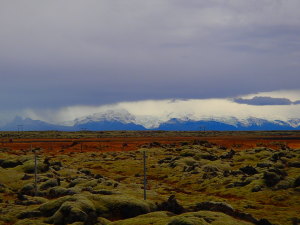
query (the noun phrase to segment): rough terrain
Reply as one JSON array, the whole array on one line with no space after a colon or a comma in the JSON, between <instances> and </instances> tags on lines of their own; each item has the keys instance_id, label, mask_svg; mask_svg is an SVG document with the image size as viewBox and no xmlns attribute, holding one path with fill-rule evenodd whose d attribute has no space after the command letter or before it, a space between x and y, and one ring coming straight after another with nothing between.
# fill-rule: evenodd
<instances>
[{"instance_id":1,"label":"rough terrain","mask_svg":"<svg viewBox=\"0 0 300 225\"><path fill-rule=\"evenodd\" d=\"M122 224L168 224L172 225L201 224L298 224L300 220L300 132L95 132L86 132L1 132L0 153L0 224ZM143 151L147 156L147 200L143 200ZM34 184L34 154L35 150L37 157L37 188Z\"/></svg>"}]
</instances>

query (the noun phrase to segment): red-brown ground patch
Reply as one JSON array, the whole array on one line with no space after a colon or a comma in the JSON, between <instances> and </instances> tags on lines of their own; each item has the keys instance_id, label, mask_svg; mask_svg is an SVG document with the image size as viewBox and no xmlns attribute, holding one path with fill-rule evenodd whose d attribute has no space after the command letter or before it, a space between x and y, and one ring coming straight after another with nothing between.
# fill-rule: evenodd
<instances>
[{"instance_id":1,"label":"red-brown ground patch","mask_svg":"<svg viewBox=\"0 0 300 225\"><path fill-rule=\"evenodd\" d=\"M28 151L32 148L39 148L43 149L45 153L54 154L64 154L72 152L95 152L118 151L128 151L137 150L154 142L159 143L162 145L169 144L176 145L180 145L185 142L192 142L199 139L201 141L206 140L212 143L216 143L218 145L237 150L241 150L256 147L268 147L276 149L280 148L283 146L287 146L291 148L300 148L300 136L295 136L291 137L285 136L267 136L263 137L253 136L218 136L214 137L210 136L206 137L195 137L173 136L169 137L115 137L95 138L73 139L11 139L2 139L0 142L0 148L8 148L16 151L15 154L22 154L23 151Z\"/></svg>"}]
</instances>

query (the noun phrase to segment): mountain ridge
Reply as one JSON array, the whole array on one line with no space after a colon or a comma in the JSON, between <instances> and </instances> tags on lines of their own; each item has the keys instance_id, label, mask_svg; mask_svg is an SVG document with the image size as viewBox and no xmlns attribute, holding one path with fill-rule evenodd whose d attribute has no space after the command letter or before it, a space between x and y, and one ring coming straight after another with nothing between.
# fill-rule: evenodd
<instances>
[{"instance_id":1,"label":"mountain ridge","mask_svg":"<svg viewBox=\"0 0 300 225\"><path fill-rule=\"evenodd\" d=\"M173 131L177 130L182 131L199 131L203 130L230 131L263 130L300 130L300 119L294 118L286 121L278 120L268 120L260 118L251 117L244 119L239 119L235 117L210 118L200 119L199 120L191 119L187 116L183 116L182 118L169 118L164 121L162 119L149 116L142 116L138 117L131 114L125 110L109 110L105 112L95 113L91 115L79 118L77 118L73 121L67 122L72 125L63 125L67 123L54 124L39 120L34 120L30 118L24 118L17 116L10 122L0 128L1 130L8 131L24 130L33 131L55 130L70 131L89 130L93 131L104 130L104 131L111 130L162 130Z\"/></svg>"}]
</instances>

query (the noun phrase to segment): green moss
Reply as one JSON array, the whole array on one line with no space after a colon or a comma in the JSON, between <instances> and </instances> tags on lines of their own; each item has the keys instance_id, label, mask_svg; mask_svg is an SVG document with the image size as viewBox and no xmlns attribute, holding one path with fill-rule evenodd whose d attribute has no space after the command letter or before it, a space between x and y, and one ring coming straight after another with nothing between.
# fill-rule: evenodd
<instances>
[{"instance_id":1,"label":"green moss","mask_svg":"<svg viewBox=\"0 0 300 225\"><path fill-rule=\"evenodd\" d=\"M69 224L75 222L95 221L97 216L96 215L96 210L94 205L93 202L88 199L84 196L80 195L78 195L73 198L68 199L64 202L61 204L60 208L56 211L54 215L47 220L47 222L60 225L61 224Z\"/></svg>"},{"instance_id":2,"label":"green moss","mask_svg":"<svg viewBox=\"0 0 300 225\"><path fill-rule=\"evenodd\" d=\"M47 225L47 223L45 223L41 220L43 219L38 219L34 218L36 219L26 219L17 221L14 225Z\"/></svg>"},{"instance_id":3,"label":"green moss","mask_svg":"<svg viewBox=\"0 0 300 225\"><path fill-rule=\"evenodd\" d=\"M65 201L72 199L72 197L67 196L57 199L53 200L41 205L39 208L39 209L44 216L50 216L54 214L61 206Z\"/></svg>"},{"instance_id":4,"label":"green moss","mask_svg":"<svg viewBox=\"0 0 300 225\"><path fill-rule=\"evenodd\" d=\"M167 212L152 212L154 213L150 213L138 216L133 218L113 222L109 225L147 225L151 224L156 225L165 225L167 224L169 220L169 216Z\"/></svg>"},{"instance_id":5,"label":"green moss","mask_svg":"<svg viewBox=\"0 0 300 225\"><path fill-rule=\"evenodd\" d=\"M107 225L111 224L111 221L107 220L107 219L102 217L98 217L97 220L97 224L95 225Z\"/></svg>"},{"instance_id":6,"label":"green moss","mask_svg":"<svg viewBox=\"0 0 300 225\"><path fill-rule=\"evenodd\" d=\"M50 188L51 187L59 186L58 185L58 183L56 179L51 179L49 180L48 180L40 185L40 190L46 190Z\"/></svg>"},{"instance_id":7,"label":"green moss","mask_svg":"<svg viewBox=\"0 0 300 225\"><path fill-rule=\"evenodd\" d=\"M35 169L35 164L33 159L31 160L27 160L29 161L24 162L24 164L17 167L19 170L25 173L29 173L30 174L34 173ZM40 159L37 164L37 172L39 173L43 173L48 171L49 169L48 165L44 164Z\"/></svg>"},{"instance_id":8,"label":"green moss","mask_svg":"<svg viewBox=\"0 0 300 225\"><path fill-rule=\"evenodd\" d=\"M201 218L191 218L181 217L177 217L173 219L167 224L170 225L207 225L210 224L206 222Z\"/></svg>"},{"instance_id":9,"label":"green moss","mask_svg":"<svg viewBox=\"0 0 300 225\"><path fill-rule=\"evenodd\" d=\"M0 175L1 173L0 179L0 183L5 185L5 186L9 188L17 191L18 190L27 182L28 184L28 181L24 181L20 179L23 177L24 173L19 171L15 168L4 169L0 167ZM18 182L15 181L18 180Z\"/></svg>"},{"instance_id":10,"label":"green moss","mask_svg":"<svg viewBox=\"0 0 300 225\"><path fill-rule=\"evenodd\" d=\"M144 201L130 197L126 196L118 195L113 195L111 196L95 196L94 195L93 200L95 203L97 210L103 210L104 214L106 214L109 210L109 217L122 218L128 218L137 216L142 214L149 213L154 207L154 205Z\"/></svg>"},{"instance_id":11,"label":"green moss","mask_svg":"<svg viewBox=\"0 0 300 225\"><path fill-rule=\"evenodd\" d=\"M172 225L210 225L208 224L215 225L237 225L235 224L244 225L252 225L252 223L247 222L238 220L231 217L222 213L206 211L195 212L191 213L186 213L176 216L175 216L167 212L160 211L162 212L156 212L138 216L133 218L112 222L111 225L147 225L151 224L156 225L167 225L165 224Z\"/></svg>"}]
</instances>

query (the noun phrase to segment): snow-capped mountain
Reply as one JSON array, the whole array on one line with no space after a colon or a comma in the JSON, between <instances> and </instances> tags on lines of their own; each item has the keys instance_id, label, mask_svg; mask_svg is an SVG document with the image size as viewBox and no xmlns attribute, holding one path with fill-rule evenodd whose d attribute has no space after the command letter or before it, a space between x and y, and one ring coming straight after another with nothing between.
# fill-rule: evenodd
<instances>
[{"instance_id":1,"label":"snow-capped mountain","mask_svg":"<svg viewBox=\"0 0 300 225\"><path fill-rule=\"evenodd\" d=\"M181 115L181 117L171 117L175 115L169 115L163 119L152 116L137 116L133 115L126 110L109 110L99 113L95 113L89 116L77 118L73 121L68 121L68 123L58 124L52 124L37 120L33 120L28 118L24 119L17 117L12 121L1 128L1 130L19 130L21 124L23 130L64 130L68 131L75 130L125 130L195 130L272 130L293 130L300 129L300 119L290 119L286 121L276 120L268 120L261 118L250 117L241 119L234 117L214 117L198 119L193 118L193 114L187 115ZM68 126L62 124L72 124Z\"/></svg>"},{"instance_id":2,"label":"snow-capped mountain","mask_svg":"<svg viewBox=\"0 0 300 225\"><path fill-rule=\"evenodd\" d=\"M136 118L125 110L117 110L119 111L108 110L108 111L91 115L91 116L75 119L73 128L76 130L80 130L80 129L97 131L98 130L145 130L145 127L142 126L136 123Z\"/></svg>"},{"instance_id":3,"label":"snow-capped mountain","mask_svg":"<svg viewBox=\"0 0 300 225\"><path fill-rule=\"evenodd\" d=\"M88 123L93 122L108 121L112 121L119 122L127 124L127 123L131 123L135 122L136 118L131 114L128 111L119 109L117 110L108 110L104 112L96 113L86 117L83 117L75 119L73 124L75 125L79 125Z\"/></svg>"}]
</instances>

